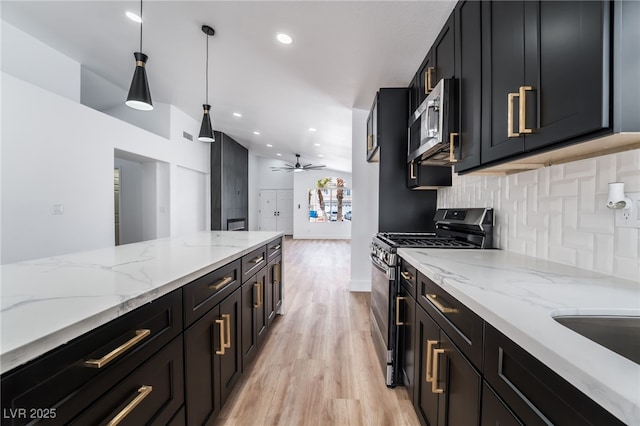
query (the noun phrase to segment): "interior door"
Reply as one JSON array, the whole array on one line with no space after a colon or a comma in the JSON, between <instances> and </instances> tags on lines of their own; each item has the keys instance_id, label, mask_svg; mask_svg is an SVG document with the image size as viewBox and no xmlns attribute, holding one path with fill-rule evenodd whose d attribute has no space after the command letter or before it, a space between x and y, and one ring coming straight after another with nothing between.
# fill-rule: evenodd
<instances>
[{"instance_id":1,"label":"interior door","mask_svg":"<svg viewBox=\"0 0 640 426\"><path fill-rule=\"evenodd\" d=\"M260 205L259 210L259 225L258 229L264 231L276 231L278 220L276 215L277 209L277 190L262 189L259 193L259 201Z\"/></svg>"},{"instance_id":2,"label":"interior door","mask_svg":"<svg viewBox=\"0 0 640 426\"><path fill-rule=\"evenodd\" d=\"M277 190L277 229L275 230L282 232L287 235L293 235L293 190L287 189Z\"/></svg>"}]
</instances>

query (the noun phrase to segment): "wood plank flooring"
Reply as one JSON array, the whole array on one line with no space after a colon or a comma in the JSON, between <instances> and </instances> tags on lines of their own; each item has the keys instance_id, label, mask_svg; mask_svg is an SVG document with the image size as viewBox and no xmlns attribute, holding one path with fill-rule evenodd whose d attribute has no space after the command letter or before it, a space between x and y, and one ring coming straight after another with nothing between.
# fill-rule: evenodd
<instances>
[{"instance_id":1,"label":"wood plank flooring","mask_svg":"<svg viewBox=\"0 0 640 426\"><path fill-rule=\"evenodd\" d=\"M401 387L390 389L385 386L381 367L375 353L369 327L369 293L352 293L347 290L350 274L350 242L342 240L293 240L289 238L285 240L284 276L285 282L285 314L275 319L260 354L233 391L216 421L220 425L420 425L405 389Z\"/></svg>"}]
</instances>

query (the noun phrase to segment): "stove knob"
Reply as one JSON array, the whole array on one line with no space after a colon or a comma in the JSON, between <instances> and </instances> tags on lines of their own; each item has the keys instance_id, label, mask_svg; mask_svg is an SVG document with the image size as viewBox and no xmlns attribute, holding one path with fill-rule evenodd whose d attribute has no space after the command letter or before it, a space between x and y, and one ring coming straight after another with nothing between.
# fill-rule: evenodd
<instances>
[{"instance_id":1,"label":"stove knob","mask_svg":"<svg viewBox=\"0 0 640 426\"><path fill-rule=\"evenodd\" d=\"M389 253L387 252L385 252L383 256L384 261L388 264L389 262Z\"/></svg>"}]
</instances>

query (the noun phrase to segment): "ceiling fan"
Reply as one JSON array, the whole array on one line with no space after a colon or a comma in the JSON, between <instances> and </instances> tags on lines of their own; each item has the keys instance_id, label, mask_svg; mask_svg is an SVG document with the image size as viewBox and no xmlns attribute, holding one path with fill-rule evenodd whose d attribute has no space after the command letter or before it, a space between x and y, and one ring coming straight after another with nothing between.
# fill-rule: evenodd
<instances>
[{"instance_id":1,"label":"ceiling fan","mask_svg":"<svg viewBox=\"0 0 640 426\"><path fill-rule=\"evenodd\" d=\"M309 170L320 170L325 168L325 165L314 165L310 164L302 165L300 163L300 154L295 154L296 158L296 162L294 166L287 164L281 167L271 167L272 171L284 171L291 172L289 171L298 172Z\"/></svg>"}]
</instances>

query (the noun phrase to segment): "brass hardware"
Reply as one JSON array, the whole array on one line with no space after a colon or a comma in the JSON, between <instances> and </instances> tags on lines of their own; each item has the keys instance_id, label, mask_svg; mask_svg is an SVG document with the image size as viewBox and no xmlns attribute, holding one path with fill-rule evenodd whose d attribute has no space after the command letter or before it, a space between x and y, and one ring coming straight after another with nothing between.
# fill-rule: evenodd
<instances>
[{"instance_id":1,"label":"brass hardware","mask_svg":"<svg viewBox=\"0 0 640 426\"><path fill-rule=\"evenodd\" d=\"M152 392L153 388L152 386L142 385L138 390L138 395L128 404L115 416L106 424L109 426L116 426L130 414L136 407L138 405Z\"/></svg>"},{"instance_id":2,"label":"brass hardware","mask_svg":"<svg viewBox=\"0 0 640 426\"><path fill-rule=\"evenodd\" d=\"M217 290L233 281L233 278L231 277L225 277L221 279L216 283L209 286L209 289L213 290Z\"/></svg>"},{"instance_id":3,"label":"brass hardware","mask_svg":"<svg viewBox=\"0 0 640 426\"><path fill-rule=\"evenodd\" d=\"M372 150L373 146L373 135L368 135L367 138L367 149L368 151Z\"/></svg>"},{"instance_id":4,"label":"brass hardware","mask_svg":"<svg viewBox=\"0 0 640 426\"><path fill-rule=\"evenodd\" d=\"M533 132L533 130L526 127L526 91L532 91L534 87L530 86L521 86L519 89L519 133L523 133L528 134Z\"/></svg>"},{"instance_id":5,"label":"brass hardware","mask_svg":"<svg viewBox=\"0 0 640 426\"><path fill-rule=\"evenodd\" d=\"M279 263L275 263L273 269L273 284L280 284L281 278L281 264Z\"/></svg>"},{"instance_id":6,"label":"brass hardware","mask_svg":"<svg viewBox=\"0 0 640 426\"><path fill-rule=\"evenodd\" d=\"M257 303L254 303L253 306L255 308L262 306L263 300L263 294L262 283L258 282L253 283L253 287L257 289Z\"/></svg>"},{"instance_id":7,"label":"brass hardware","mask_svg":"<svg viewBox=\"0 0 640 426\"><path fill-rule=\"evenodd\" d=\"M270 248L270 249L275 250L279 250L281 247L282 246L278 244L278 245L271 247Z\"/></svg>"},{"instance_id":8,"label":"brass hardware","mask_svg":"<svg viewBox=\"0 0 640 426\"><path fill-rule=\"evenodd\" d=\"M515 97L519 97L519 93L508 93L508 115L507 119L508 131L508 137L517 137L521 135L513 131L513 102ZM519 118L522 120L522 117Z\"/></svg>"},{"instance_id":9,"label":"brass hardware","mask_svg":"<svg viewBox=\"0 0 640 426\"><path fill-rule=\"evenodd\" d=\"M408 281L410 281L414 278L413 277L410 273L406 271L402 271L401 274L402 278Z\"/></svg>"},{"instance_id":10,"label":"brass hardware","mask_svg":"<svg viewBox=\"0 0 640 426\"><path fill-rule=\"evenodd\" d=\"M432 382L433 379L432 374L431 367L432 369L432 362L431 358L432 346L438 343L438 341L436 340L427 340L427 349L426 372L426 376L425 378L426 382Z\"/></svg>"},{"instance_id":11,"label":"brass hardware","mask_svg":"<svg viewBox=\"0 0 640 426\"><path fill-rule=\"evenodd\" d=\"M444 306L440 302L435 299L437 299L437 295L433 294L427 294L426 296L429 301L442 313L444 314L451 313L456 313L459 311L455 308L452 308Z\"/></svg>"},{"instance_id":12,"label":"brass hardware","mask_svg":"<svg viewBox=\"0 0 640 426\"><path fill-rule=\"evenodd\" d=\"M225 349L226 348L231 348L231 329L230 325L231 321L231 315L229 314L222 314L223 320L224 321L226 321L226 336L224 344Z\"/></svg>"},{"instance_id":13,"label":"brass hardware","mask_svg":"<svg viewBox=\"0 0 640 426\"><path fill-rule=\"evenodd\" d=\"M220 355L224 355L226 346L225 341L224 319L217 319L216 318L215 323L220 325L220 350L216 350L216 354Z\"/></svg>"},{"instance_id":14,"label":"brass hardware","mask_svg":"<svg viewBox=\"0 0 640 426\"><path fill-rule=\"evenodd\" d=\"M259 256L255 258L250 261L252 263L257 264L263 261L264 259L264 257L263 256Z\"/></svg>"},{"instance_id":15,"label":"brass hardware","mask_svg":"<svg viewBox=\"0 0 640 426\"><path fill-rule=\"evenodd\" d=\"M449 139L450 145L450 150L449 161L453 163L459 161L455 158L454 149L454 138L460 134L458 133L452 132Z\"/></svg>"},{"instance_id":16,"label":"brass hardware","mask_svg":"<svg viewBox=\"0 0 640 426\"><path fill-rule=\"evenodd\" d=\"M136 61L136 66L141 67L145 68L143 67L145 67L145 62L141 61Z\"/></svg>"},{"instance_id":17,"label":"brass hardware","mask_svg":"<svg viewBox=\"0 0 640 426\"><path fill-rule=\"evenodd\" d=\"M415 174L414 164L414 160L413 159L410 163L410 179L417 179L417 176Z\"/></svg>"},{"instance_id":18,"label":"brass hardware","mask_svg":"<svg viewBox=\"0 0 640 426\"><path fill-rule=\"evenodd\" d=\"M434 70L435 72L435 67L428 67L426 72L425 75L425 94L429 94L434 88L432 85L432 79L431 74Z\"/></svg>"},{"instance_id":19,"label":"brass hardware","mask_svg":"<svg viewBox=\"0 0 640 426\"><path fill-rule=\"evenodd\" d=\"M432 388L432 392L437 394L444 393L444 389L438 388L439 374L438 368L439 354L442 354L446 351L443 349L434 349L433 366L433 375Z\"/></svg>"},{"instance_id":20,"label":"brass hardware","mask_svg":"<svg viewBox=\"0 0 640 426\"><path fill-rule=\"evenodd\" d=\"M406 325L406 323L400 321L400 306L399 304L401 300L406 300L406 297L396 296L396 325Z\"/></svg>"},{"instance_id":21,"label":"brass hardware","mask_svg":"<svg viewBox=\"0 0 640 426\"><path fill-rule=\"evenodd\" d=\"M85 361L85 366L93 368L101 368L103 367L121 355L129 349L134 346L147 337L151 334L150 329L140 329L135 331L136 335L131 339L99 359L91 359Z\"/></svg>"}]
</instances>

